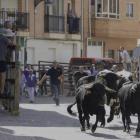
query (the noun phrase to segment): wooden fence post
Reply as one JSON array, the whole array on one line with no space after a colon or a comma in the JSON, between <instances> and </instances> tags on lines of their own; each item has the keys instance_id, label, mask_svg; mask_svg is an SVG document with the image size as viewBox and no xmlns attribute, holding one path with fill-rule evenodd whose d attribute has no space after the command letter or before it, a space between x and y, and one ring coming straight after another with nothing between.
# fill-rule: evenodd
<instances>
[{"instance_id":1,"label":"wooden fence post","mask_svg":"<svg viewBox=\"0 0 140 140\"><path fill-rule=\"evenodd\" d=\"M20 115L19 109L19 105L20 91L20 74L21 76L20 69L20 63L19 56L20 58L19 53L20 49L19 42L19 37L16 38L17 40L15 48L15 87L14 102L13 110L12 114L17 116Z\"/></svg>"},{"instance_id":2,"label":"wooden fence post","mask_svg":"<svg viewBox=\"0 0 140 140\"><path fill-rule=\"evenodd\" d=\"M61 85L62 89L62 94L64 94L64 66L61 66L62 74L62 81Z\"/></svg>"},{"instance_id":3,"label":"wooden fence post","mask_svg":"<svg viewBox=\"0 0 140 140\"><path fill-rule=\"evenodd\" d=\"M138 62L139 68L139 83L140 81L140 54L139 56Z\"/></svg>"}]
</instances>

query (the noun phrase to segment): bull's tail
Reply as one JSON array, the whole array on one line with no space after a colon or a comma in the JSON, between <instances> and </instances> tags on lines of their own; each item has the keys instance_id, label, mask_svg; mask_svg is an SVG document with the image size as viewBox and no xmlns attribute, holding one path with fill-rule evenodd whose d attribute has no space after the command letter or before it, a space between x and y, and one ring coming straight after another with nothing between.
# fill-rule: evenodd
<instances>
[{"instance_id":1,"label":"bull's tail","mask_svg":"<svg viewBox=\"0 0 140 140\"><path fill-rule=\"evenodd\" d=\"M67 112L71 115L75 117L77 116L76 112L74 112L70 109L78 102L75 102L75 103L68 106L67 108Z\"/></svg>"}]
</instances>

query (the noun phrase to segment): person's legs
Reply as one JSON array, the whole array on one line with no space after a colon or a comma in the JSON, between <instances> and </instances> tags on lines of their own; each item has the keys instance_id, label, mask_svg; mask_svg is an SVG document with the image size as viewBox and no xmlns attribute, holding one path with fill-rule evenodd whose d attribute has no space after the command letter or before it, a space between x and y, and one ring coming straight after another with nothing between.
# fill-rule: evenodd
<instances>
[{"instance_id":1,"label":"person's legs","mask_svg":"<svg viewBox=\"0 0 140 140\"><path fill-rule=\"evenodd\" d=\"M34 101L34 87L28 87L28 93L30 101Z\"/></svg>"},{"instance_id":2,"label":"person's legs","mask_svg":"<svg viewBox=\"0 0 140 140\"><path fill-rule=\"evenodd\" d=\"M23 92L23 86L20 86L20 99L21 101L21 96Z\"/></svg>"},{"instance_id":3,"label":"person's legs","mask_svg":"<svg viewBox=\"0 0 140 140\"><path fill-rule=\"evenodd\" d=\"M73 21L71 20L69 20L69 33L72 33L72 27Z\"/></svg>"},{"instance_id":4,"label":"person's legs","mask_svg":"<svg viewBox=\"0 0 140 140\"><path fill-rule=\"evenodd\" d=\"M5 82L4 92L8 93L9 91L9 82ZM6 79L9 79L9 71L10 65L6 65Z\"/></svg>"},{"instance_id":5,"label":"person's legs","mask_svg":"<svg viewBox=\"0 0 140 140\"><path fill-rule=\"evenodd\" d=\"M59 100L58 87L57 85L53 85L52 83L52 87L54 92L53 100L55 101L56 105L58 105Z\"/></svg>"},{"instance_id":6,"label":"person's legs","mask_svg":"<svg viewBox=\"0 0 140 140\"><path fill-rule=\"evenodd\" d=\"M5 80L6 76L6 72L0 72L0 93L4 93Z\"/></svg>"},{"instance_id":7,"label":"person's legs","mask_svg":"<svg viewBox=\"0 0 140 140\"><path fill-rule=\"evenodd\" d=\"M41 95L43 95L43 85L40 86L41 90Z\"/></svg>"},{"instance_id":8,"label":"person's legs","mask_svg":"<svg viewBox=\"0 0 140 140\"><path fill-rule=\"evenodd\" d=\"M127 63L127 71L129 71L129 68L131 64L129 63Z\"/></svg>"},{"instance_id":9,"label":"person's legs","mask_svg":"<svg viewBox=\"0 0 140 140\"><path fill-rule=\"evenodd\" d=\"M47 84L45 84L44 87L45 91L45 95L47 95Z\"/></svg>"}]
</instances>

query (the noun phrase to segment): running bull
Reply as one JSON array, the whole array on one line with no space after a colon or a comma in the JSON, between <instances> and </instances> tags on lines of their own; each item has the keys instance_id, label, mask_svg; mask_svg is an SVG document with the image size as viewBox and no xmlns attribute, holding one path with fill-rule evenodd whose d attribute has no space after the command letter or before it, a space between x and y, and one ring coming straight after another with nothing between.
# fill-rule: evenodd
<instances>
[{"instance_id":1,"label":"running bull","mask_svg":"<svg viewBox=\"0 0 140 140\"><path fill-rule=\"evenodd\" d=\"M96 76L96 77L95 81L98 82L99 82L111 89L115 91L117 91L118 87L117 86L117 80L121 79L122 77L116 74L115 73L108 70L102 70L104 71L100 71ZM111 93L111 92L106 90L105 92L106 92L107 101L107 105L111 106L110 107L110 116L107 120L108 124L109 123L113 120L116 109L116 106L118 106L119 102L117 99L118 93L116 92L112 94Z\"/></svg>"},{"instance_id":2,"label":"running bull","mask_svg":"<svg viewBox=\"0 0 140 140\"><path fill-rule=\"evenodd\" d=\"M88 130L90 128L89 119L89 115L93 116L91 115L95 114L96 116L96 121L94 125L92 127L91 131L94 132L96 130L99 120L102 120L102 125L105 125L105 117L104 100L105 90L109 90L111 92L115 92L102 84L98 82L92 82L94 83L87 84L80 86L77 90L76 98L76 102L73 104L68 106L67 109L68 113L73 116L76 116L76 112L75 114L71 109L73 105L77 104L77 107L79 115L79 119L81 126L81 131L85 131L85 119L87 122L87 126Z\"/></svg>"},{"instance_id":3,"label":"running bull","mask_svg":"<svg viewBox=\"0 0 140 140\"><path fill-rule=\"evenodd\" d=\"M139 134L140 130L140 83L136 82L134 82L127 85L125 85L118 91L118 95L120 102L120 107L122 115L122 119L124 127L124 133L125 131L130 132L130 125L131 121L130 117L132 113L133 114L137 113L138 115L138 123L136 131L136 134ZM126 123L125 121L126 118Z\"/></svg>"}]
</instances>

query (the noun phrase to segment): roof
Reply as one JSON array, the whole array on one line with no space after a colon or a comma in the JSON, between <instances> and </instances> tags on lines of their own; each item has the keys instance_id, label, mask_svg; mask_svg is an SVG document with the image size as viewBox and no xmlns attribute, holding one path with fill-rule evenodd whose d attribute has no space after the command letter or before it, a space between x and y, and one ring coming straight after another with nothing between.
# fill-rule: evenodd
<instances>
[{"instance_id":1,"label":"roof","mask_svg":"<svg viewBox=\"0 0 140 140\"><path fill-rule=\"evenodd\" d=\"M84 60L88 59L89 61L89 59L102 60L114 60L111 58L103 58L91 57L74 57L70 59L86 59Z\"/></svg>"}]
</instances>

